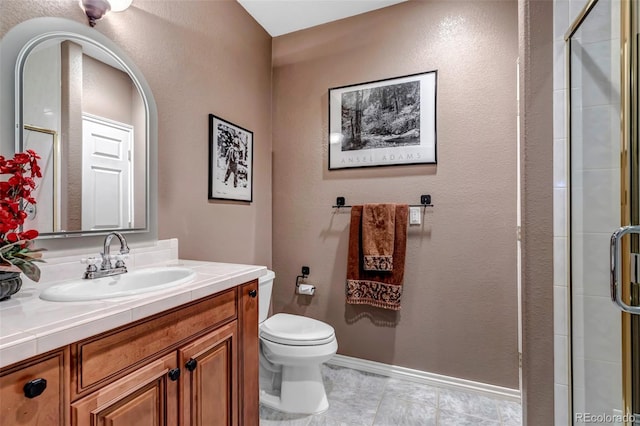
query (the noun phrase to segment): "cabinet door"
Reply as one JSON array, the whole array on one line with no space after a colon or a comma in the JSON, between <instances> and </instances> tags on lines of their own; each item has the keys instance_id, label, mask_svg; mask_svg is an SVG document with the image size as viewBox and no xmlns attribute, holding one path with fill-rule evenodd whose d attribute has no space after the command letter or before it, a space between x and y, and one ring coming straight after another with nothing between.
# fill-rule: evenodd
<instances>
[{"instance_id":1,"label":"cabinet door","mask_svg":"<svg viewBox=\"0 0 640 426\"><path fill-rule=\"evenodd\" d=\"M239 333L241 342L239 358L240 362L239 366L240 418L240 424L244 426L259 426L259 347L258 324L259 309L258 304L258 280L240 286L239 294L240 300L238 314Z\"/></svg>"},{"instance_id":2,"label":"cabinet door","mask_svg":"<svg viewBox=\"0 0 640 426\"><path fill-rule=\"evenodd\" d=\"M161 426L177 424L178 384L175 374L176 365L176 357L175 352L160 359L153 361L134 372L111 384L83 398L72 404L72 426Z\"/></svg>"},{"instance_id":3,"label":"cabinet door","mask_svg":"<svg viewBox=\"0 0 640 426\"><path fill-rule=\"evenodd\" d=\"M233 321L183 347L179 351L179 363L184 372L181 390L180 424L196 426L238 426L237 345L237 322Z\"/></svg>"},{"instance_id":4,"label":"cabinet door","mask_svg":"<svg viewBox=\"0 0 640 426\"><path fill-rule=\"evenodd\" d=\"M0 425L15 426L63 426L68 424L67 413L65 406L67 377L68 371L65 367L68 351L63 350L37 358L3 371L0 375Z\"/></svg>"}]
</instances>

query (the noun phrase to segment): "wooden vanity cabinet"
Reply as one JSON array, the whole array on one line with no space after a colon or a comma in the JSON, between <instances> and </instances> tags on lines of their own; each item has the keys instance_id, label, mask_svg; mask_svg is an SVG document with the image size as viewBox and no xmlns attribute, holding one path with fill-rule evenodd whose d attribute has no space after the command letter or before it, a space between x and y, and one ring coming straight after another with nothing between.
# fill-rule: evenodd
<instances>
[{"instance_id":1,"label":"wooden vanity cabinet","mask_svg":"<svg viewBox=\"0 0 640 426\"><path fill-rule=\"evenodd\" d=\"M71 345L71 378L72 382L71 395L72 400L82 397L139 368L162 355L174 352L184 345L206 333L237 319L238 292L236 287L215 295L201 299L84 340Z\"/></svg>"},{"instance_id":2,"label":"wooden vanity cabinet","mask_svg":"<svg viewBox=\"0 0 640 426\"><path fill-rule=\"evenodd\" d=\"M149 363L132 373L71 404L72 425L83 426L125 426L142 425L155 426L176 425L178 413L178 387L177 380L172 379L171 371L176 371L177 364L175 354L170 354Z\"/></svg>"},{"instance_id":3,"label":"wooden vanity cabinet","mask_svg":"<svg viewBox=\"0 0 640 426\"><path fill-rule=\"evenodd\" d=\"M13 426L37 426L68 425L68 386L69 382L68 369L69 353L67 348L56 351L21 362L7 368L0 370L0 425Z\"/></svg>"},{"instance_id":4,"label":"wooden vanity cabinet","mask_svg":"<svg viewBox=\"0 0 640 426\"><path fill-rule=\"evenodd\" d=\"M258 281L253 281L181 306L73 344L59 351L0 370L0 425L121 426L223 426L259 426L257 295ZM47 391L33 400L25 398L21 391L26 381L47 376Z\"/></svg>"}]
</instances>

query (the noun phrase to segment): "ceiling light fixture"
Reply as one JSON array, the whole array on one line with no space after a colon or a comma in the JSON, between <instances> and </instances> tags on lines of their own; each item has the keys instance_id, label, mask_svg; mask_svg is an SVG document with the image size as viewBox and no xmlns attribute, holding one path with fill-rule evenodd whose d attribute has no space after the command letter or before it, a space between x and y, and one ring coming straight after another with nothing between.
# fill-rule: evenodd
<instances>
[{"instance_id":1,"label":"ceiling light fixture","mask_svg":"<svg viewBox=\"0 0 640 426\"><path fill-rule=\"evenodd\" d=\"M87 16L91 27L95 26L97 20L99 20L110 11L115 12L123 11L129 7L133 0L79 0L80 6Z\"/></svg>"}]
</instances>

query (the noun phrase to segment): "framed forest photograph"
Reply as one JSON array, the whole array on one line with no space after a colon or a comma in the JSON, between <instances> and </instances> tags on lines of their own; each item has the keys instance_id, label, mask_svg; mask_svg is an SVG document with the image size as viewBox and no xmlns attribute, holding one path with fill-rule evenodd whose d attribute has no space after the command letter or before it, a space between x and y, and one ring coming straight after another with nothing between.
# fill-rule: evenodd
<instances>
[{"instance_id":1,"label":"framed forest photograph","mask_svg":"<svg viewBox=\"0 0 640 426\"><path fill-rule=\"evenodd\" d=\"M222 199L252 202L253 153L253 132L233 124L214 115L209 113L209 174L208 199Z\"/></svg>"},{"instance_id":2,"label":"framed forest photograph","mask_svg":"<svg viewBox=\"0 0 640 426\"><path fill-rule=\"evenodd\" d=\"M334 88L329 89L329 141L328 166L329 170L345 168L418 164L436 164L436 92L437 70L423 73Z\"/></svg>"}]
</instances>

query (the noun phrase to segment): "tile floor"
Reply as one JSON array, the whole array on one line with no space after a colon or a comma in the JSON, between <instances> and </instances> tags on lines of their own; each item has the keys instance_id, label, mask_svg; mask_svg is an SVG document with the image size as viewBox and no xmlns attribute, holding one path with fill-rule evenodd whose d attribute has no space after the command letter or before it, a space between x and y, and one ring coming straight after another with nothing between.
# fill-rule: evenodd
<instances>
[{"instance_id":1,"label":"tile floor","mask_svg":"<svg viewBox=\"0 0 640 426\"><path fill-rule=\"evenodd\" d=\"M521 426L521 407L519 403L475 393L436 387L377 375L347 368L324 364L322 371L330 406L329 410L323 414L312 416L286 414L261 406L260 411L260 426L447 426Z\"/></svg>"}]
</instances>

